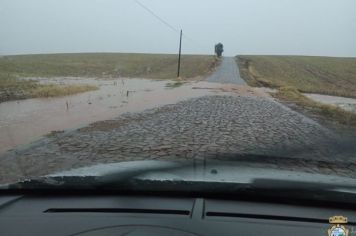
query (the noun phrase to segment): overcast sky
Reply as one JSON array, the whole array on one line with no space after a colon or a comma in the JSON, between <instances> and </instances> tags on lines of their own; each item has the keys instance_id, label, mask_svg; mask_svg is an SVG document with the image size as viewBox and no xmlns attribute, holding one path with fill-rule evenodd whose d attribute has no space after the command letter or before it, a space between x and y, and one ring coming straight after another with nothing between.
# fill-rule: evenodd
<instances>
[{"instance_id":1,"label":"overcast sky","mask_svg":"<svg viewBox=\"0 0 356 236\"><path fill-rule=\"evenodd\" d=\"M212 54L214 49L214 44L221 41L225 48L225 55L252 54L279 54L341 56L351 56L356 57L356 0L139 0L176 29L182 29L187 38L183 38L183 53L196 54ZM133 52L156 53L176 53L178 49L179 34L162 23L133 0L0 0L0 54L54 53L71 52Z\"/></svg>"}]
</instances>

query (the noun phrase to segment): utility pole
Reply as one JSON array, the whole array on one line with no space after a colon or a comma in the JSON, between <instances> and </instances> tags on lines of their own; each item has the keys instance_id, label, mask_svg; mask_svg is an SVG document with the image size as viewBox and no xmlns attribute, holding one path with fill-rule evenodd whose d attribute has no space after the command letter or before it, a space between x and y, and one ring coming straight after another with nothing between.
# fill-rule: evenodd
<instances>
[{"instance_id":1,"label":"utility pole","mask_svg":"<svg viewBox=\"0 0 356 236\"><path fill-rule=\"evenodd\" d=\"M181 51L182 37L182 29L180 32L180 39L179 50L178 65L177 78L181 77L180 76L180 70L181 56Z\"/></svg>"}]
</instances>

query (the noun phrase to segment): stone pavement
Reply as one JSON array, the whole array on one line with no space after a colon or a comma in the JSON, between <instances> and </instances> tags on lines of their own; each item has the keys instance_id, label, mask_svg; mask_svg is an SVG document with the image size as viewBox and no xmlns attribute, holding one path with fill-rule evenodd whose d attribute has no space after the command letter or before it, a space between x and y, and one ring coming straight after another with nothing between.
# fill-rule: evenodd
<instances>
[{"instance_id":1,"label":"stone pavement","mask_svg":"<svg viewBox=\"0 0 356 236\"><path fill-rule=\"evenodd\" d=\"M218 95L197 98L149 110L142 113L125 114L113 120L96 122L86 127L62 133L55 133L24 148L11 151L0 157L0 182L14 181L20 178L27 178L94 164L149 159L177 160L226 159L232 160L236 154L255 154L266 158L259 158L258 162L267 164L273 168L298 169L310 172L335 173L348 175L352 174L356 161L349 159L348 154L342 153L334 148L335 139L332 133L317 123L269 98L233 95L225 96ZM338 160L340 165L329 165ZM256 163L256 157L250 160Z\"/></svg>"}]
</instances>

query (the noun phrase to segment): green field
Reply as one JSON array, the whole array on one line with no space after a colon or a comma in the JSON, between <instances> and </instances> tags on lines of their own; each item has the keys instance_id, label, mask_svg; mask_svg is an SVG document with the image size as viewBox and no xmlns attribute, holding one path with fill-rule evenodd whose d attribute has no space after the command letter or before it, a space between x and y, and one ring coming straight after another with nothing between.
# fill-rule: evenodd
<instances>
[{"instance_id":1,"label":"green field","mask_svg":"<svg viewBox=\"0 0 356 236\"><path fill-rule=\"evenodd\" d=\"M301 93L315 93L347 97L356 98L356 58L341 58L319 57L297 56L238 56L237 61L241 75L247 82L250 86L278 88L278 92L272 95L284 101L292 102L301 107L303 107L331 120L343 124L356 126L356 114L342 110L343 109L330 105L325 105L314 101L306 97Z\"/></svg>"},{"instance_id":2,"label":"green field","mask_svg":"<svg viewBox=\"0 0 356 236\"><path fill-rule=\"evenodd\" d=\"M136 54L114 53L79 53L75 54L47 54L6 56L0 57L0 102L4 101L31 97L46 96L59 96L96 89L90 86L82 87L76 86L76 88L52 86L45 88L33 81L23 81L18 78L31 77L82 77L107 78L128 77L162 79L175 79L177 71L177 55L161 54ZM217 61L214 56L192 55L182 55L181 76L184 79L199 79L206 75L215 68Z\"/></svg>"},{"instance_id":3,"label":"green field","mask_svg":"<svg viewBox=\"0 0 356 236\"><path fill-rule=\"evenodd\" d=\"M299 92L324 94L348 97L356 97L356 58L342 58L320 57L296 56L238 56L238 62L242 75L247 81L249 85L256 86L280 87L289 86L296 88Z\"/></svg>"},{"instance_id":4,"label":"green field","mask_svg":"<svg viewBox=\"0 0 356 236\"><path fill-rule=\"evenodd\" d=\"M0 72L7 73L22 77L49 77L64 76L87 77L135 77L161 79L172 79L176 78L177 70L177 55L163 54L135 54L113 53L82 53L78 54L51 54L31 55L7 56L0 58ZM192 78L204 75L210 72L215 66L215 56L183 55L181 63L181 76L184 78Z\"/></svg>"}]
</instances>

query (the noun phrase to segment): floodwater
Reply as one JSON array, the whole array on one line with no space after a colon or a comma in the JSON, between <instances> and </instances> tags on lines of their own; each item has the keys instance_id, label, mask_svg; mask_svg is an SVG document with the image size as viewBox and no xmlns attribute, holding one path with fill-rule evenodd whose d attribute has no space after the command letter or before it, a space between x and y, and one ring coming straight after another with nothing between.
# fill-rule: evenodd
<instances>
[{"instance_id":1,"label":"floodwater","mask_svg":"<svg viewBox=\"0 0 356 236\"><path fill-rule=\"evenodd\" d=\"M329 105L333 105L338 106L338 107L347 111L355 112L356 114L356 99L352 98L348 98L335 96L326 95L316 94L303 94L306 96L311 99L321 103Z\"/></svg>"},{"instance_id":2,"label":"floodwater","mask_svg":"<svg viewBox=\"0 0 356 236\"><path fill-rule=\"evenodd\" d=\"M172 104L187 99L207 95L215 94L217 92L212 88L217 88L220 84L205 82L191 82L175 87L167 87L167 83L175 84L175 81L159 81L144 79L118 79L102 80L78 78L63 78L47 79L35 78L42 83L69 84L90 84L99 86L99 90L64 97L29 99L0 103L0 154L21 145L29 143L53 131L58 131L76 128L96 121L103 120L112 119L124 113L131 112L138 112L148 109L168 104ZM193 89L198 87L207 88L213 89Z\"/></svg>"}]
</instances>

